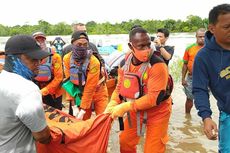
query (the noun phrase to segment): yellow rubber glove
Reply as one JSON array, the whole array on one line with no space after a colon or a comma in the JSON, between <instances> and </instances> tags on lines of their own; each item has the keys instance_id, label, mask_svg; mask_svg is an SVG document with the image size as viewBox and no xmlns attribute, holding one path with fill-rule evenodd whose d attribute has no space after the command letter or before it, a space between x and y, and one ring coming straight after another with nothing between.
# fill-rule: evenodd
<instances>
[{"instance_id":1,"label":"yellow rubber glove","mask_svg":"<svg viewBox=\"0 0 230 153\"><path fill-rule=\"evenodd\" d=\"M121 117L127 112L131 110L132 110L132 106L131 102L124 102L116 106L114 106L111 112L111 116L113 119L117 117Z\"/></svg>"},{"instance_id":2,"label":"yellow rubber glove","mask_svg":"<svg viewBox=\"0 0 230 153\"><path fill-rule=\"evenodd\" d=\"M49 92L47 88L46 87L41 89L42 96L45 96L49 94Z\"/></svg>"},{"instance_id":3,"label":"yellow rubber glove","mask_svg":"<svg viewBox=\"0 0 230 153\"><path fill-rule=\"evenodd\" d=\"M113 100L111 100L108 104L104 112L103 111L104 114L109 113L110 114L113 108L117 105L119 104L115 101Z\"/></svg>"}]
</instances>

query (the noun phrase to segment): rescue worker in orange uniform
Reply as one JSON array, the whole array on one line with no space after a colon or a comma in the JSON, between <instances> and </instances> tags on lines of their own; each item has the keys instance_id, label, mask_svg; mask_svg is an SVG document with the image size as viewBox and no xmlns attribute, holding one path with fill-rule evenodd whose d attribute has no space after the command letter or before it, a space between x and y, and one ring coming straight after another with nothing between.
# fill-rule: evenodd
<instances>
[{"instance_id":1,"label":"rescue worker in orange uniform","mask_svg":"<svg viewBox=\"0 0 230 153\"><path fill-rule=\"evenodd\" d=\"M80 95L81 102L79 106L76 105L73 98L71 99L67 97L71 102L73 110L73 114L76 118L85 120L90 118L92 111L91 106L92 108L92 102L94 102L94 108L97 115L103 113L108 103L108 93L107 88L104 82L100 77L100 63L98 59L93 55L91 50L88 49L89 45L89 41L88 37L86 33L82 31L77 31L72 34L71 42L72 44L72 51L65 55L63 59L64 70L65 76L68 80L68 77L72 83L79 88L81 92L81 97ZM80 69L83 77L78 76Z\"/></svg>"},{"instance_id":2,"label":"rescue worker in orange uniform","mask_svg":"<svg viewBox=\"0 0 230 153\"><path fill-rule=\"evenodd\" d=\"M136 153L136 146L139 142L140 136L144 135L146 128L146 138L144 146L144 153L163 153L166 149L166 144L168 140L168 136L167 132L171 110L172 101L171 96L167 94L166 88L169 75L167 66L162 59L153 54L150 38L146 30L140 27L138 27L131 30L129 36L129 42L128 44L131 51L121 63L118 72L118 83L113 93L110 101L104 113L110 113L112 118L122 117L127 112L127 116L124 121L124 131L121 132L119 136L120 148L120 153Z\"/></svg>"},{"instance_id":3,"label":"rescue worker in orange uniform","mask_svg":"<svg viewBox=\"0 0 230 153\"><path fill-rule=\"evenodd\" d=\"M60 110L62 109L62 98L63 90L61 87L61 83L63 79L63 69L61 56L57 53L56 53L54 48L50 48L46 46L46 37L44 33L42 32L34 32L33 36L42 49L53 54L52 55L44 59L41 63L42 63L39 68L39 74L35 77L35 81L38 85L40 87L43 98L44 103Z\"/></svg>"}]
</instances>

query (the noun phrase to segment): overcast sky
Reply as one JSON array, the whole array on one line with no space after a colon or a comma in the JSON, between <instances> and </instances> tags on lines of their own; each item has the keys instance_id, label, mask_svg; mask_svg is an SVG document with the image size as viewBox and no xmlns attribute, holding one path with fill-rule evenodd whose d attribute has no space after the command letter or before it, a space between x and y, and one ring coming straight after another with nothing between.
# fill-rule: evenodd
<instances>
[{"instance_id":1,"label":"overcast sky","mask_svg":"<svg viewBox=\"0 0 230 153\"><path fill-rule=\"evenodd\" d=\"M32 25L36 24L40 20L44 20L52 24L63 22L70 24L74 22L81 22L86 23L89 21L95 21L99 23L105 22L107 21L111 23L119 23L123 21L127 21L131 19L138 19L142 20L153 19L153 20L157 19L161 20L170 19L178 20L177 19L185 20L188 15L196 15L202 18L207 18L209 13L210 9L219 4L226 3L230 3L230 0L1 0L0 19L0 24L9 26L29 24Z\"/></svg>"}]
</instances>

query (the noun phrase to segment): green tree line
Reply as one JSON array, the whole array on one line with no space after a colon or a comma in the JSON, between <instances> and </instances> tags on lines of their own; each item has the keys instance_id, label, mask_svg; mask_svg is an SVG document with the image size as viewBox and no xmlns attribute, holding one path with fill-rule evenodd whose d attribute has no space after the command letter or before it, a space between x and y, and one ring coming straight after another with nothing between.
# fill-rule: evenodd
<instances>
[{"instance_id":1,"label":"green tree line","mask_svg":"<svg viewBox=\"0 0 230 153\"><path fill-rule=\"evenodd\" d=\"M179 20L168 19L166 20L138 20L140 19L135 20L123 21L124 22L112 24L108 22L102 23L96 23L95 21L91 21L86 23L88 33L91 34L127 34L132 26L137 24L142 26L146 29L147 29L149 33L156 33L157 28L168 28L171 33L178 32L194 32L199 28L203 27L206 28L208 23L208 22L207 18L203 19L198 16L195 16L191 15L187 17L185 21ZM36 31L42 31L48 35L70 35L72 32L71 25L64 23L66 22L61 22L53 25L48 22L43 20L39 20L37 25L21 25L23 26L18 25L10 27L11 26L5 26L1 24L0 25L0 36L11 36L17 34L31 34Z\"/></svg>"}]
</instances>

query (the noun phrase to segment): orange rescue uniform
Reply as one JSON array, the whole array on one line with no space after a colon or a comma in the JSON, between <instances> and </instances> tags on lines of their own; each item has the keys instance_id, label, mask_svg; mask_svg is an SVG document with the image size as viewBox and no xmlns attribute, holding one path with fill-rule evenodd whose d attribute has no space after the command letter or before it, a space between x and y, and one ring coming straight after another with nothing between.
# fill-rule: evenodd
<instances>
[{"instance_id":1,"label":"orange rescue uniform","mask_svg":"<svg viewBox=\"0 0 230 153\"><path fill-rule=\"evenodd\" d=\"M200 46L196 43L195 43L191 45L186 48L183 58L184 63L187 64L189 73L191 76L192 72L192 69L195 58L195 57L198 52L203 46Z\"/></svg>"},{"instance_id":2,"label":"orange rescue uniform","mask_svg":"<svg viewBox=\"0 0 230 153\"><path fill-rule=\"evenodd\" d=\"M163 101L157 106L157 99L161 91L165 91L166 89L168 78L168 69L165 63L161 62L162 63L156 63L150 67L148 67L146 71L148 76L143 78L143 82L147 87L147 92L141 97L133 101L133 107L134 107L133 111L130 111L132 125L131 129L128 124L128 120L126 117L124 124L124 131L122 131L119 137L120 139L120 149L121 153L136 153L136 146L139 142L140 138L137 134L137 120L136 111L140 111L141 116L140 119L140 123L142 123L144 111L147 111L146 137L144 149L144 153L161 153L165 152L166 148L166 144L169 138L167 133L169 120L171 113L171 109L172 101L171 97ZM118 72L118 83L112 95L111 99L118 103L122 102L119 97L119 89L122 83L124 71L121 67ZM137 73L141 65L137 66L130 64L129 71L133 73Z\"/></svg>"},{"instance_id":3,"label":"orange rescue uniform","mask_svg":"<svg viewBox=\"0 0 230 153\"><path fill-rule=\"evenodd\" d=\"M54 48L51 48L50 50L53 55L42 60L41 64L44 64L50 67L51 73L51 80L47 81L49 82L44 82L40 80L37 80L37 82L41 90L41 92L43 97L43 101L44 103L54 107L61 110L62 108L62 95L64 92L63 88L62 90L61 84L63 80L63 69L61 56L57 53L56 52ZM35 79L36 81L36 78Z\"/></svg>"},{"instance_id":4,"label":"orange rescue uniform","mask_svg":"<svg viewBox=\"0 0 230 153\"><path fill-rule=\"evenodd\" d=\"M94 107L96 114L96 115L101 114L103 113L107 105L108 101L108 93L106 85L103 83L102 83L98 85L98 83L100 79L100 63L98 59L93 55L91 55L89 62L89 63L86 76L87 76L86 82L84 87L82 95L81 100L80 108L85 110L86 112L84 115L83 120L89 119L91 117L92 109L92 102L94 102ZM68 78L70 77L70 60L72 53L73 52L70 52L64 56L63 61L64 65L64 69L65 77ZM67 98L67 100L73 100L73 98L67 93L66 92Z\"/></svg>"},{"instance_id":5,"label":"orange rescue uniform","mask_svg":"<svg viewBox=\"0 0 230 153\"><path fill-rule=\"evenodd\" d=\"M51 67L53 75L53 78L49 83L42 87L42 89L48 92L48 94L52 95L56 98L62 96L63 92L63 89L61 87L61 83L63 79L63 72L62 61L61 56L57 53L53 53L52 59L52 63ZM49 60L47 59L50 57L46 58L46 60Z\"/></svg>"}]
</instances>

